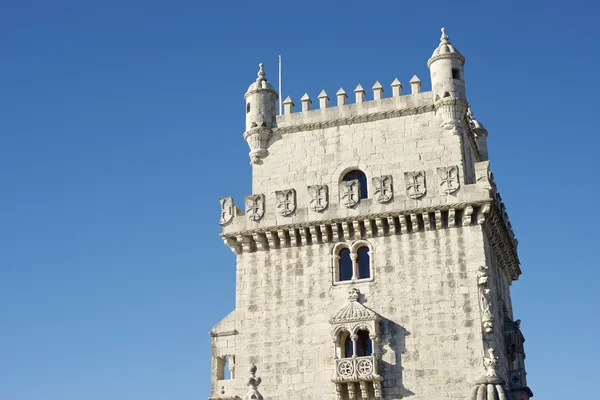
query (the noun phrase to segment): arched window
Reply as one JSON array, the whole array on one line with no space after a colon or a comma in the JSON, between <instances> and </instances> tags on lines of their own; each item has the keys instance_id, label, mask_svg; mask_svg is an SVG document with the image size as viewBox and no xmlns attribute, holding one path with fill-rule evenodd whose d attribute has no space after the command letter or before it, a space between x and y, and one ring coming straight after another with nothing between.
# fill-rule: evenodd
<instances>
[{"instance_id":1,"label":"arched window","mask_svg":"<svg viewBox=\"0 0 600 400\"><path fill-rule=\"evenodd\" d=\"M247 102L246 113L249 113L251 109L251 105L252 104L248 103Z\"/></svg>"},{"instance_id":2,"label":"arched window","mask_svg":"<svg viewBox=\"0 0 600 400\"><path fill-rule=\"evenodd\" d=\"M344 341L344 346L343 350L344 350L343 358L349 358L353 356L353 345L350 334L346 334L346 337Z\"/></svg>"},{"instance_id":3,"label":"arched window","mask_svg":"<svg viewBox=\"0 0 600 400\"><path fill-rule=\"evenodd\" d=\"M370 263L369 248L365 246L361 246L357 251L358 276L359 279L363 279L370 278Z\"/></svg>"},{"instance_id":4,"label":"arched window","mask_svg":"<svg viewBox=\"0 0 600 400\"><path fill-rule=\"evenodd\" d=\"M369 331L362 329L357 332L357 341L356 345L357 353L356 355L359 357L368 356L372 356L372 342L370 338Z\"/></svg>"},{"instance_id":5,"label":"arched window","mask_svg":"<svg viewBox=\"0 0 600 400\"><path fill-rule=\"evenodd\" d=\"M347 281L352 279L353 273L353 267L349 248L343 248L338 252L339 260L339 281Z\"/></svg>"},{"instance_id":6,"label":"arched window","mask_svg":"<svg viewBox=\"0 0 600 400\"><path fill-rule=\"evenodd\" d=\"M346 181L357 180L359 181L360 191L360 199L364 199L368 198L367 183L367 179L365 173L359 170L352 170L346 173L342 179L342 181Z\"/></svg>"}]
</instances>

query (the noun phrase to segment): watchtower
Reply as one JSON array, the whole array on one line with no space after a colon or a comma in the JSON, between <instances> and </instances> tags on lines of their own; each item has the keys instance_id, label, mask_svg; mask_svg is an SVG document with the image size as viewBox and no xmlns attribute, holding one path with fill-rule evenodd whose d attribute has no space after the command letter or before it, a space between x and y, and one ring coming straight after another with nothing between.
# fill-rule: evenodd
<instances>
[{"instance_id":1,"label":"watchtower","mask_svg":"<svg viewBox=\"0 0 600 400\"><path fill-rule=\"evenodd\" d=\"M486 129L474 118L466 98L464 59L443 30L441 40L427 64L431 72L432 92L421 92L421 80L415 76L409 81L411 94L403 94L400 80L391 82L391 97L384 96L384 87L376 81L369 100L361 84L354 89L355 103L350 103L343 87L336 94L337 106L332 106L325 90L318 95L318 108L314 109L308 93L300 99L301 111L295 112L293 99L284 100L284 115L275 115L277 94L269 83L261 63L258 78L246 92L246 130L243 137L249 143L253 193L244 199L242 212L231 197L220 199L222 238L236 255L236 309L213 328L212 399L257 398L256 364L261 372L261 394L268 400L311 399L363 400L380 399L530 399L524 366L523 334L513 314L509 287L521 274L516 239L489 167ZM253 366L250 389L235 371Z\"/></svg>"}]
</instances>

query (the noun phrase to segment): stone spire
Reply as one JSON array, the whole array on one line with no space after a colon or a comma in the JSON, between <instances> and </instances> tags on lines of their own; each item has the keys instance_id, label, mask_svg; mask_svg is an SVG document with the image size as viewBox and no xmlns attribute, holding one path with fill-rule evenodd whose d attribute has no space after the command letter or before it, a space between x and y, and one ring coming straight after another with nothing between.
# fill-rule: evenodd
<instances>
[{"instance_id":1,"label":"stone spire","mask_svg":"<svg viewBox=\"0 0 600 400\"><path fill-rule=\"evenodd\" d=\"M260 377L256 377L257 368L255 364L251 364L250 370L250 377L247 379L246 384L248 386L248 390L245 396L244 395L244 400L263 400L263 396L261 394L258 390L258 387L262 381Z\"/></svg>"}]
</instances>

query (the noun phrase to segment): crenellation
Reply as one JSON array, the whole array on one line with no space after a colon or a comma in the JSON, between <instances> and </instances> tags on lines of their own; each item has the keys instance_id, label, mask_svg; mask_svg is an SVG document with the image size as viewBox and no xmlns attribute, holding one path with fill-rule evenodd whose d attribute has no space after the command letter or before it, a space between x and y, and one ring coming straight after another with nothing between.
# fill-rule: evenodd
<instances>
[{"instance_id":1,"label":"crenellation","mask_svg":"<svg viewBox=\"0 0 600 400\"><path fill-rule=\"evenodd\" d=\"M311 106L312 102L310 98L306 92L301 98L302 109L302 113L303 112L309 111Z\"/></svg>"},{"instance_id":2,"label":"crenellation","mask_svg":"<svg viewBox=\"0 0 600 400\"><path fill-rule=\"evenodd\" d=\"M359 104L364 102L365 96L365 91L361 85L359 83L355 89L354 88L355 97L356 101L355 99L356 104Z\"/></svg>"},{"instance_id":3,"label":"crenellation","mask_svg":"<svg viewBox=\"0 0 600 400\"><path fill-rule=\"evenodd\" d=\"M322 90L318 96L319 101L319 105L320 109L324 109L328 107L329 98L325 90Z\"/></svg>"},{"instance_id":4,"label":"crenellation","mask_svg":"<svg viewBox=\"0 0 600 400\"><path fill-rule=\"evenodd\" d=\"M402 85L400 81L396 78L395 78L391 85L392 91L392 97L400 97L402 94Z\"/></svg>"},{"instance_id":5,"label":"crenellation","mask_svg":"<svg viewBox=\"0 0 600 400\"><path fill-rule=\"evenodd\" d=\"M409 82L411 86L411 94L417 94L421 92L421 82L419 78L415 75L414 75Z\"/></svg>"}]
</instances>

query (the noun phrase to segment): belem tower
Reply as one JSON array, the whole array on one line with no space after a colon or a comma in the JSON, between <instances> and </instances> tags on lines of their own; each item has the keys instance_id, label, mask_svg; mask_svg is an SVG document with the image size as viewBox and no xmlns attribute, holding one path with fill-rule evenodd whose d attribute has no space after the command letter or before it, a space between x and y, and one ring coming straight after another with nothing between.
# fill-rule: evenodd
<instances>
[{"instance_id":1,"label":"belem tower","mask_svg":"<svg viewBox=\"0 0 600 400\"><path fill-rule=\"evenodd\" d=\"M413 76L408 94L399 80L392 81L389 95L384 95L384 87L376 81L370 96L360 84L354 90L352 103L343 88L336 93L334 106L325 90L318 95L318 108L306 93L300 100L300 111L289 97L283 102L283 115L276 115L277 94L260 64L258 77L245 94L246 129L243 136L249 145L253 194L246 196L241 211L230 197L220 199L222 238L236 255L236 308L212 329L212 357L211 400L256 399L278 400L465 399L527 400L533 395L526 382L524 339L512 309L510 287L521 273L515 237L488 162L487 130L476 120L466 97L464 68L465 60L442 29L441 41L427 62L430 71L432 92L422 92L420 78Z\"/></svg>"}]
</instances>

